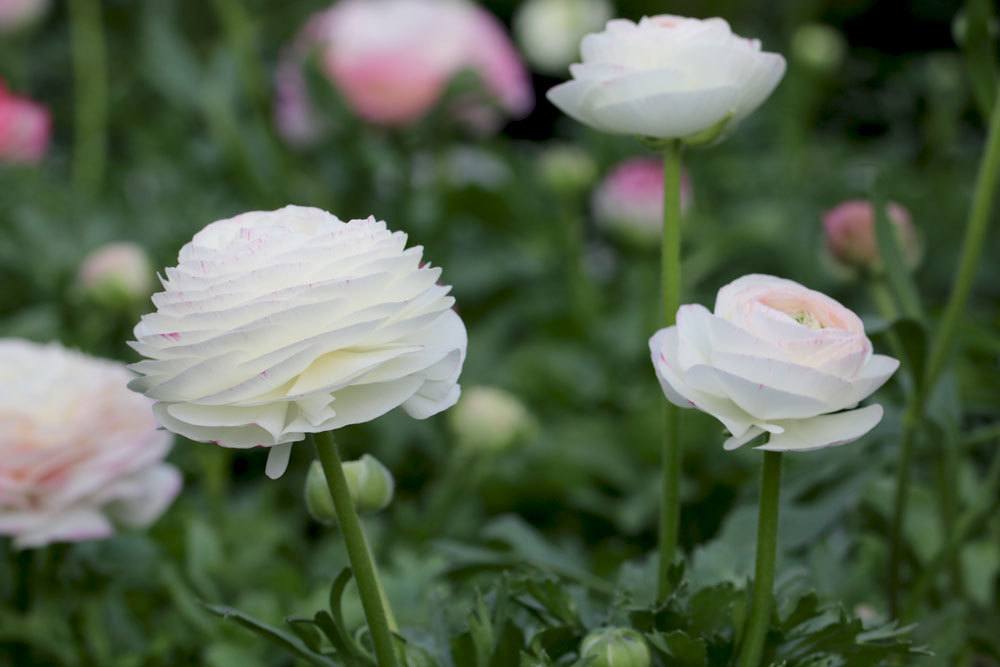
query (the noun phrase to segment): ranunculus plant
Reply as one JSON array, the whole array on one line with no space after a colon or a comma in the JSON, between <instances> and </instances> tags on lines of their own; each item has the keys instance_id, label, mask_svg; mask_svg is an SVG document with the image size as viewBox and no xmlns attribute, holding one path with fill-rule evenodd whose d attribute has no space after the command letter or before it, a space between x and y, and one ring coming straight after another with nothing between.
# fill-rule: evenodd
<instances>
[{"instance_id":1,"label":"ranunculus plant","mask_svg":"<svg viewBox=\"0 0 1000 667\"><path fill-rule=\"evenodd\" d=\"M681 300L682 146L705 145L719 141L768 98L784 75L785 61L781 55L762 51L760 41L734 35L725 19L713 18L703 20L663 14L634 21L617 19L608 22L604 31L586 36L581 43L582 62L571 66L572 79L549 90L547 99L571 117L600 131L638 137L663 151L663 231L661 237L661 321L664 326L672 325ZM679 413L669 404L665 406L662 457L663 463L658 580L658 597L663 601L670 593L669 570L676 551L680 510L680 483L681 457Z\"/></svg>"},{"instance_id":2,"label":"ranunculus plant","mask_svg":"<svg viewBox=\"0 0 1000 667\"><path fill-rule=\"evenodd\" d=\"M751 613L741 649L739 665L753 667L759 664L769 621L776 551L781 452L806 451L853 442L876 426L884 415L880 405L856 406L886 382L898 368L900 362L888 356L875 354L859 317L832 298L786 279L763 275L747 275L719 289L713 313L698 304L680 307L676 325L657 332L650 340L651 359L666 397L676 406L701 410L720 420L730 434L723 447L732 450L766 434L766 441L756 448L765 451L758 525L757 555Z\"/></svg>"},{"instance_id":3,"label":"ranunculus plant","mask_svg":"<svg viewBox=\"0 0 1000 667\"><path fill-rule=\"evenodd\" d=\"M459 399L458 378L465 358L466 328L453 309L450 287L438 283L442 271L423 262L421 247L406 248L406 235L373 218L344 222L321 209L290 206L276 211L247 213L209 224L181 249L177 266L165 269L164 290L152 297L157 311L144 316L136 327L133 348L148 358L130 366L139 376L129 386L155 400L153 410L163 427L189 438L229 447L268 446L267 475L279 478L288 464L292 445L312 433L347 546L380 665L396 664L387 607L330 430L371 420L399 406L415 418L426 418L451 406Z\"/></svg>"},{"instance_id":4,"label":"ranunculus plant","mask_svg":"<svg viewBox=\"0 0 1000 667\"><path fill-rule=\"evenodd\" d=\"M53 344L43 345L19 339L0 339L0 534L13 536L16 547L29 548L60 542L74 542L104 538L113 534L117 525L143 527L155 521L171 503L182 485L179 471L163 461L171 446L171 435L157 429L149 400L124 389L129 374L122 364L87 356Z\"/></svg>"}]
</instances>

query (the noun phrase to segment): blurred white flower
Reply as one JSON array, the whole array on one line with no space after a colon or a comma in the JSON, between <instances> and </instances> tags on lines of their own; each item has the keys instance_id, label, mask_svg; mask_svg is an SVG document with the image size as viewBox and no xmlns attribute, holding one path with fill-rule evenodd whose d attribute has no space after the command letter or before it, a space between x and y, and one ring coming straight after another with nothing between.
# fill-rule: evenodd
<instances>
[{"instance_id":1,"label":"blurred white flower","mask_svg":"<svg viewBox=\"0 0 1000 667\"><path fill-rule=\"evenodd\" d=\"M603 32L589 35L581 43L582 64L571 65L572 80L556 86L548 92L548 99L570 117L601 131L660 139L708 140L731 128L762 104L778 84L785 71L785 60L781 55L761 51L760 42L734 35L725 19L717 18L703 20L666 15L643 19L637 24L621 18L610 21Z\"/></svg>"},{"instance_id":2,"label":"blurred white flower","mask_svg":"<svg viewBox=\"0 0 1000 667\"><path fill-rule=\"evenodd\" d=\"M422 247L405 248L406 236L373 219L344 222L320 209L290 206L276 211L247 213L209 224L181 249L178 266L165 269L164 291L152 296L157 312L144 316L136 327L133 347L148 359L129 367L141 376L128 385L155 400L154 411L163 426L186 437L230 447L271 446L266 473L274 478L286 469L292 443L312 434L370 420L400 405L414 418L426 418L453 405L461 394L457 381L465 356L467 339L464 324L454 310L450 287L437 284L442 270L422 263Z\"/></svg>"},{"instance_id":3,"label":"blurred white flower","mask_svg":"<svg viewBox=\"0 0 1000 667\"><path fill-rule=\"evenodd\" d=\"M119 242L107 244L98 248L87 256L81 264L78 277L81 288L87 293L102 299L112 299L123 297L132 300L146 298L154 289L153 270L148 257L142 247L133 243Z\"/></svg>"},{"instance_id":4,"label":"blurred white flower","mask_svg":"<svg viewBox=\"0 0 1000 667\"><path fill-rule=\"evenodd\" d=\"M735 449L764 433L770 434L768 442L757 449L776 451L803 451L847 443L857 439L879 424L884 410L876 404L856 409L857 404L884 384L900 365L895 358L874 354L860 319L836 300L789 280L763 275L746 275L719 290L714 313L699 305L684 305L677 311L677 325L657 332L649 341L653 364L667 399L681 407L694 407L720 420L731 435L724 448Z\"/></svg>"},{"instance_id":5,"label":"blurred white flower","mask_svg":"<svg viewBox=\"0 0 1000 667\"><path fill-rule=\"evenodd\" d=\"M543 73L552 74L564 74L568 66L577 58L580 40L588 33L600 29L612 16L612 8L607 0L528 0L519 7L514 17L514 30L518 43L530 64Z\"/></svg>"},{"instance_id":6,"label":"blurred white flower","mask_svg":"<svg viewBox=\"0 0 1000 667\"><path fill-rule=\"evenodd\" d=\"M532 432L535 426L534 420L521 401L511 393L499 388L484 386L474 386L467 389L464 395L449 416L449 423L459 444L474 450L500 450L506 448Z\"/></svg>"},{"instance_id":7,"label":"blurred white flower","mask_svg":"<svg viewBox=\"0 0 1000 667\"><path fill-rule=\"evenodd\" d=\"M538 156L537 163L539 176L546 185L559 193L572 194L589 188L597 177L598 167L588 152L578 146L571 144L552 144L544 149Z\"/></svg>"},{"instance_id":8,"label":"blurred white flower","mask_svg":"<svg viewBox=\"0 0 1000 667\"><path fill-rule=\"evenodd\" d=\"M36 22L47 11L50 4L49 0L0 0L0 33L12 32L28 26Z\"/></svg>"},{"instance_id":9,"label":"blurred white flower","mask_svg":"<svg viewBox=\"0 0 1000 667\"><path fill-rule=\"evenodd\" d=\"M70 351L56 344L42 345L18 339L0 339L0 534L12 535L19 548L103 538L112 534L116 523L133 527L146 526L160 516L178 493L182 481L177 469L162 462L171 447L171 435L157 429L150 401L125 389L130 375L123 365Z\"/></svg>"}]
</instances>

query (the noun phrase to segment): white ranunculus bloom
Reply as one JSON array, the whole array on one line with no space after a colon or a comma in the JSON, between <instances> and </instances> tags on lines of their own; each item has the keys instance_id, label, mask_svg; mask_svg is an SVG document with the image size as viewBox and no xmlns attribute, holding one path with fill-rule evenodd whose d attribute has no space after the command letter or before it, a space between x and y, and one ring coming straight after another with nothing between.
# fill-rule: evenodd
<instances>
[{"instance_id":1,"label":"white ranunculus bloom","mask_svg":"<svg viewBox=\"0 0 1000 667\"><path fill-rule=\"evenodd\" d=\"M548 100L575 119L602 131L660 139L691 138L703 132L732 127L762 104L775 88L785 72L785 60L781 55L762 51L759 40L746 39L732 33L729 24L720 17L702 20L665 15L643 18L638 24L621 18L610 21L603 32L586 36L581 43L582 64L571 65L572 80L559 85L549 91Z\"/></svg>"},{"instance_id":2,"label":"white ranunculus bloom","mask_svg":"<svg viewBox=\"0 0 1000 667\"><path fill-rule=\"evenodd\" d=\"M180 472L163 460L171 447L172 435L157 429L149 400L126 390L129 374L123 364L90 357L54 344L43 345L19 339L0 339L0 535L11 535L18 548L39 547L50 543L83 541L109 537L118 525L140 527L150 524L165 511L181 488Z\"/></svg>"},{"instance_id":3,"label":"white ranunculus bloom","mask_svg":"<svg viewBox=\"0 0 1000 667\"><path fill-rule=\"evenodd\" d=\"M426 418L453 405L459 397L458 377L464 360L467 341L465 326L453 309L450 287L437 284L442 270L422 263L422 247L405 248L406 236L373 219L344 222L320 209L289 206L273 212L251 212L208 225L180 250L178 267L167 268L163 291L153 296L156 312L145 316L136 327L133 347L148 359L130 366L139 376L129 386L155 400L154 412L164 427L186 437L230 447L271 446L267 475L280 477L287 465L291 444L311 434L373 419L400 405L414 418Z\"/></svg>"},{"instance_id":4,"label":"white ranunculus bloom","mask_svg":"<svg viewBox=\"0 0 1000 667\"><path fill-rule=\"evenodd\" d=\"M767 432L769 441L757 449L776 451L804 451L855 441L876 426L884 413L879 404L856 408L859 402L877 390L896 370L900 363L891 357L873 354L872 345L866 336L860 318L835 300L789 280L763 275L747 275L723 287L717 295L714 313L699 305L683 305L678 311L676 325L658 332L650 339L651 357L660 383L669 401L681 407L698 409L718 419L732 435L725 443L725 449L734 449Z\"/></svg>"}]
</instances>

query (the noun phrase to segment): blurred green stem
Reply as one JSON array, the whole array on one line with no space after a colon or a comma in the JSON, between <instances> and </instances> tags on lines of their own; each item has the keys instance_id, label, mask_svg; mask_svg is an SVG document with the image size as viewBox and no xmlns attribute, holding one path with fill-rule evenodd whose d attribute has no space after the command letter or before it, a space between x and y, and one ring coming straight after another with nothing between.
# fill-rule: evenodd
<instances>
[{"instance_id":1,"label":"blurred green stem","mask_svg":"<svg viewBox=\"0 0 1000 667\"><path fill-rule=\"evenodd\" d=\"M677 548L680 511L681 451L679 409L667 400L664 407L664 428L662 446L662 480L659 537L658 600L663 601L671 593L669 573ZM681 145L680 141L675 140L668 143L664 150L664 213L661 258L662 325L668 327L674 325L681 298Z\"/></svg>"},{"instance_id":2,"label":"blurred green stem","mask_svg":"<svg viewBox=\"0 0 1000 667\"><path fill-rule=\"evenodd\" d=\"M758 667L761 663L765 641L770 619L776 560L782 452L764 452L757 532L757 546L750 615L740 651L738 663L741 667Z\"/></svg>"},{"instance_id":3,"label":"blurred green stem","mask_svg":"<svg viewBox=\"0 0 1000 667\"><path fill-rule=\"evenodd\" d=\"M972 206L965 234L959 266L946 308L936 335L931 344L925 375L925 386L932 387L943 370L950 354L958 323L963 314L975 278L989 225L994 200L1000 176L1000 103L993 106L986 149L979 169Z\"/></svg>"},{"instance_id":4,"label":"blurred green stem","mask_svg":"<svg viewBox=\"0 0 1000 667\"><path fill-rule=\"evenodd\" d=\"M98 191L103 181L106 164L107 137L108 89L105 40L99 0L70 0L68 4L71 29L74 76L74 110L75 116L73 170L74 185L81 194L93 195Z\"/></svg>"},{"instance_id":5,"label":"blurred green stem","mask_svg":"<svg viewBox=\"0 0 1000 667\"><path fill-rule=\"evenodd\" d=\"M377 571L345 477L337 446L330 431L313 435L316 452L324 472L345 543L373 643L379 667L396 667L397 663L392 628L395 624L385 595L378 577Z\"/></svg>"},{"instance_id":6,"label":"blurred green stem","mask_svg":"<svg viewBox=\"0 0 1000 667\"><path fill-rule=\"evenodd\" d=\"M958 269L944 314L936 333L931 342L926 369L910 399L904 418L897 477L894 511L890 534L889 599L891 613L895 616L899 608L900 569L902 560L903 535L909 490L913 440L922 420L928 397L944 369L951 352L959 320L963 315L977 270L989 224L1000 171L1000 103L993 106L985 152L979 170Z\"/></svg>"}]
</instances>

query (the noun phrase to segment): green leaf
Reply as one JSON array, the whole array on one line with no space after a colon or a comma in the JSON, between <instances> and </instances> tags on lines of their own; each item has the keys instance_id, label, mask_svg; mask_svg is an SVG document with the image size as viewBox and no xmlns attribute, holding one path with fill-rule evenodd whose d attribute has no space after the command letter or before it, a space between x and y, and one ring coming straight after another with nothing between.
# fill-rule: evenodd
<instances>
[{"instance_id":1,"label":"green leaf","mask_svg":"<svg viewBox=\"0 0 1000 667\"><path fill-rule=\"evenodd\" d=\"M288 617L286 621L292 631L313 651L319 652L322 647L322 635L313 620L309 619L293 617Z\"/></svg>"},{"instance_id":2,"label":"green leaf","mask_svg":"<svg viewBox=\"0 0 1000 667\"><path fill-rule=\"evenodd\" d=\"M676 630L668 633L653 633L647 636L652 645L670 659L668 664L678 667L704 667L708 664L707 647L704 640L693 638L681 630Z\"/></svg>"},{"instance_id":3,"label":"green leaf","mask_svg":"<svg viewBox=\"0 0 1000 667\"><path fill-rule=\"evenodd\" d=\"M337 667L337 663L323 655L313 651L298 637L254 618L236 609L226 606L205 604L205 608L210 612L224 619L231 620L276 645L318 667Z\"/></svg>"},{"instance_id":4,"label":"green leaf","mask_svg":"<svg viewBox=\"0 0 1000 667\"><path fill-rule=\"evenodd\" d=\"M975 99L984 118L990 117L998 79L998 74L996 62L997 54L996 40L991 33L991 26L995 25L996 17L994 3L989 0L967 0L963 17L965 32L961 45L965 57Z\"/></svg>"},{"instance_id":5,"label":"green leaf","mask_svg":"<svg viewBox=\"0 0 1000 667\"><path fill-rule=\"evenodd\" d=\"M902 367L915 384L922 382L926 365L929 339L926 326L916 319L910 318L902 318L894 321L886 326L873 329L869 333L873 336L883 336L895 352L902 355L901 363Z\"/></svg>"}]
</instances>

